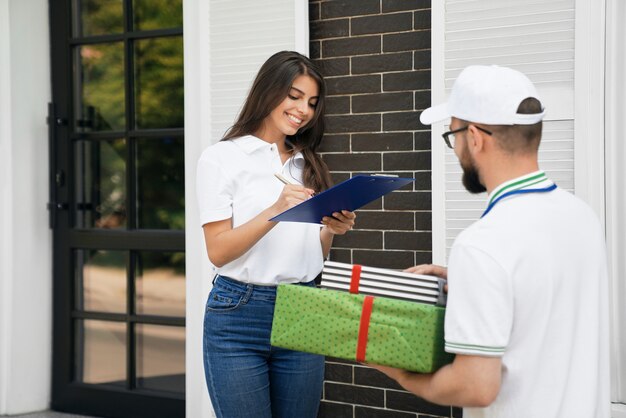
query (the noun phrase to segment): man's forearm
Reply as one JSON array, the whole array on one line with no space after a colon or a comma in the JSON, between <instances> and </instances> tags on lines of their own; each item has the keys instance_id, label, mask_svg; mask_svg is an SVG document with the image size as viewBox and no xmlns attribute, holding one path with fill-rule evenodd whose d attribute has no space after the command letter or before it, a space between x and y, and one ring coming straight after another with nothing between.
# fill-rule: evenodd
<instances>
[{"instance_id":1,"label":"man's forearm","mask_svg":"<svg viewBox=\"0 0 626 418\"><path fill-rule=\"evenodd\" d=\"M501 375L501 358L493 358L457 355L453 363L443 367L433 374L420 374L392 368L376 366L377 368L395 380L408 391L430 402L445 405L468 407L486 407L494 401L499 391Z\"/></svg>"}]
</instances>

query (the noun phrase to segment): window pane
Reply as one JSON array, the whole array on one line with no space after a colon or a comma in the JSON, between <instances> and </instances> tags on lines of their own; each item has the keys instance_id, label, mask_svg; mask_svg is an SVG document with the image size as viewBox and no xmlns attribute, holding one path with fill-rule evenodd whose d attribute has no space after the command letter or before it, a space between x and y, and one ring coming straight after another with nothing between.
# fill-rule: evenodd
<instances>
[{"instance_id":1,"label":"window pane","mask_svg":"<svg viewBox=\"0 0 626 418\"><path fill-rule=\"evenodd\" d=\"M137 158L137 227L144 229L184 229L185 224L184 213L184 147L182 138L156 138L154 139L138 139L136 152Z\"/></svg>"},{"instance_id":2,"label":"window pane","mask_svg":"<svg viewBox=\"0 0 626 418\"><path fill-rule=\"evenodd\" d=\"M75 37L120 33L124 31L123 4L122 0L74 0L73 33Z\"/></svg>"},{"instance_id":3,"label":"window pane","mask_svg":"<svg viewBox=\"0 0 626 418\"><path fill-rule=\"evenodd\" d=\"M76 306L78 310L121 313L126 312L127 275L126 270L126 251L79 250L76 253L76 269L77 297Z\"/></svg>"},{"instance_id":4,"label":"window pane","mask_svg":"<svg viewBox=\"0 0 626 418\"><path fill-rule=\"evenodd\" d=\"M140 388L160 390L180 393L184 393L185 389L185 327L180 327L138 324L136 328L137 354L136 386Z\"/></svg>"},{"instance_id":5,"label":"window pane","mask_svg":"<svg viewBox=\"0 0 626 418\"><path fill-rule=\"evenodd\" d=\"M185 258L184 253L178 252L174 253L170 252L165 253L157 252L138 252L137 257L135 278L136 282L136 313L141 314L185 317Z\"/></svg>"},{"instance_id":6,"label":"window pane","mask_svg":"<svg viewBox=\"0 0 626 418\"><path fill-rule=\"evenodd\" d=\"M85 383L126 386L126 324L122 323L94 320L77 320L75 332L76 349L75 368L75 377L77 381Z\"/></svg>"},{"instance_id":7,"label":"window pane","mask_svg":"<svg viewBox=\"0 0 626 418\"><path fill-rule=\"evenodd\" d=\"M135 125L137 129L172 128L179 128L184 126L183 56L183 41L181 36L157 38L136 41L135 52L135 90L136 118Z\"/></svg>"},{"instance_id":8,"label":"window pane","mask_svg":"<svg viewBox=\"0 0 626 418\"><path fill-rule=\"evenodd\" d=\"M182 19L183 15L182 10L182 0L134 0L133 4L134 20L135 30L150 30L183 27Z\"/></svg>"},{"instance_id":9,"label":"window pane","mask_svg":"<svg viewBox=\"0 0 626 418\"><path fill-rule=\"evenodd\" d=\"M75 194L76 207L75 226L81 228L125 228L126 224L126 156L127 148L125 139L91 141L83 140L75 142Z\"/></svg>"},{"instance_id":10,"label":"window pane","mask_svg":"<svg viewBox=\"0 0 626 418\"><path fill-rule=\"evenodd\" d=\"M124 60L123 42L106 44L88 45L79 46L75 48L75 116L75 124L77 132L120 130L125 128Z\"/></svg>"}]
</instances>

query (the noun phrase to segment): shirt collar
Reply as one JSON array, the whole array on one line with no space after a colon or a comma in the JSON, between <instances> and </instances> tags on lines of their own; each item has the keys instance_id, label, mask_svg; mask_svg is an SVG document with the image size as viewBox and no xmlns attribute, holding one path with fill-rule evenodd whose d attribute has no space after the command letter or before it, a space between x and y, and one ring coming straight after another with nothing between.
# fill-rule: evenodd
<instances>
[{"instance_id":1,"label":"shirt collar","mask_svg":"<svg viewBox=\"0 0 626 418\"><path fill-rule=\"evenodd\" d=\"M549 187L554 184L547 176L543 170L540 170L521 176L505 182L495 188L488 196L488 204L490 204L496 200L500 196L511 191L524 189L532 187L533 188L542 188Z\"/></svg>"},{"instance_id":2,"label":"shirt collar","mask_svg":"<svg viewBox=\"0 0 626 418\"><path fill-rule=\"evenodd\" d=\"M241 148L245 153L250 154L261 148L270 148L271 144L263 140L252 135L248 135L233 139L232 142Z\"/></svg>"},{"instance_id":3,"label":"shirt collar","mask_svg":"<svg viewBox=\"0 0 626 418\"><path fill-rule=\"evenodd\" d=\"M251 154L256 151L260 149L266 148L270 148L272 144L252 135L247 135L237 138L233 139L232 142L239 146L242 150L248 154ZM301 152L297 152L293 157L293 163L299 168L303 168L305 163L304 157Z\"/></svg>"}]
</instances>

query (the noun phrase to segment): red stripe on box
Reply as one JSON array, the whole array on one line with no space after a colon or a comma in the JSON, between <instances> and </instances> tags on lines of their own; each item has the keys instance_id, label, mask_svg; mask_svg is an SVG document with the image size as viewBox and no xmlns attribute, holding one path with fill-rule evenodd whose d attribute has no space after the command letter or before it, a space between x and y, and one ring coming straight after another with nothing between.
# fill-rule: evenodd
<instances>
[{"instance_id":1,"label":"red stripe on box","mask_svg":"<svg viewBox=\"0 0 626 418\"><path fill-rule=\"evenodd\" d=\"M362 266L357 264L353 265L352 270L350 286L349 292L354 294L358 294L359 289L359 285L361 274Z\"/></svg>"},{"instance_id":2,"label":"red stripe on box","mask_svg":"<svg viewBox=\"0 0 626 418\"><path fill-rule=\"evenodd\" d=\"M365 296L362 308L362 312L360 322L357 346L356 355L356 360L360 362L364 362L366 357L366 351L368 339L368 334L370 322L370 319L373 307L374 297L372 296Z\"/></svg>"}]
</instances>

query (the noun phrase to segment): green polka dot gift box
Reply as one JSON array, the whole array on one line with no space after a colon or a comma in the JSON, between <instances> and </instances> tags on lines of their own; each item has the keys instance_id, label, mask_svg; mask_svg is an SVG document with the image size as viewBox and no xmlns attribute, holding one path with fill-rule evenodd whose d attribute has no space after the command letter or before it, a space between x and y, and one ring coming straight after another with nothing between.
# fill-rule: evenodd
<instances>
[{"instance_id":1,"label":"green polka dot gift box","mask_svg":"<svg viewBox=\"0 0 626 418\"><path fill-rule=\"evenodd\" d=\"M362 362L392 366L412 371L425 373L432 372L452 361L453 355L444 352L443 328L445 308L434 305L389 298L293 285L278 285L277 296L270 343L274 346Z\"/></svg>"}]
</instances>

